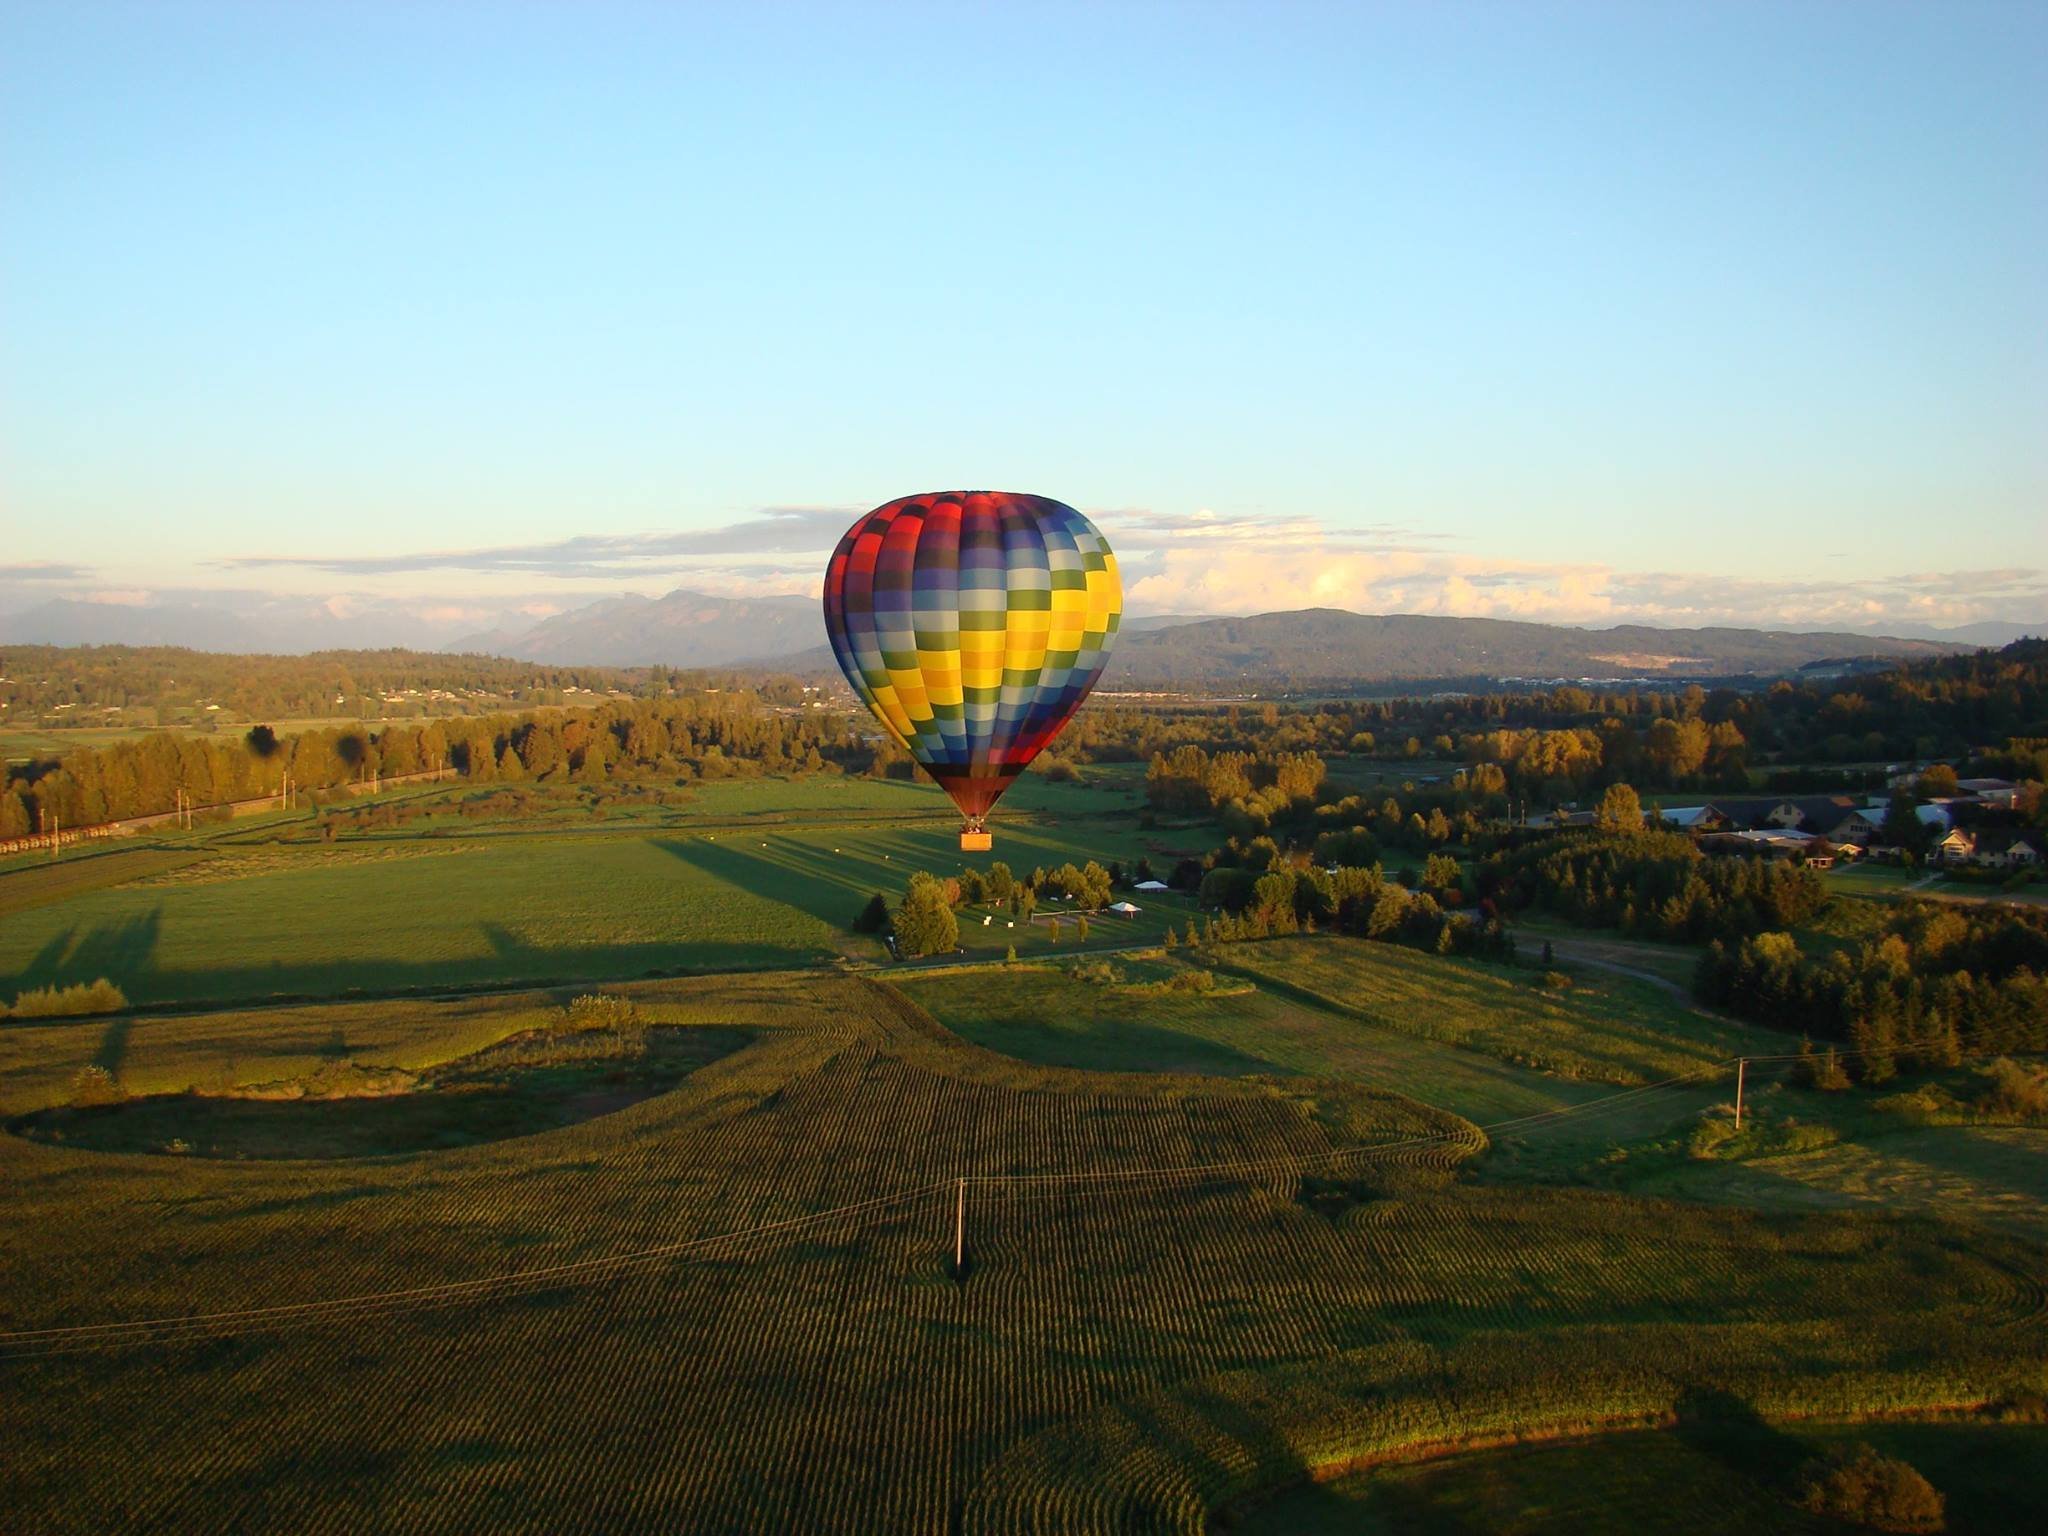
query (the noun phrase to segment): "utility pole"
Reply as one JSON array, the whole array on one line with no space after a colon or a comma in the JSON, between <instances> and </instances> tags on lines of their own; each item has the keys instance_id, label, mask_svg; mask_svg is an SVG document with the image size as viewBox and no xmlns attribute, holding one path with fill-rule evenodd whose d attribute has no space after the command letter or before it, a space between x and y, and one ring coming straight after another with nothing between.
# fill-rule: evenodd
<instances>
[{"instance_id":1,"label":"utility pole","mask_svg":"<svg viewBox=\"0 0 2048 1536\"><path fill-rule=\"evenodd\" d=\"M1742 1124L1743 1103L1746 1067L1746 1058L1738 1058L1738 1074L1734 1121L1736 1131L1740 1132Z\"/></svg>"},{"instance_id":2,"label":"utility pole","mask_svg":"<svg viewBox=\"0 0 2048 1536\"><path fill-rule=\"evenodd\" d=\"M964 1273L964 1202L965 1180L963 1176L956 1181L956 1212L955 1257L954 1267L956 1280Z\"/></svg>"}]
</instances>

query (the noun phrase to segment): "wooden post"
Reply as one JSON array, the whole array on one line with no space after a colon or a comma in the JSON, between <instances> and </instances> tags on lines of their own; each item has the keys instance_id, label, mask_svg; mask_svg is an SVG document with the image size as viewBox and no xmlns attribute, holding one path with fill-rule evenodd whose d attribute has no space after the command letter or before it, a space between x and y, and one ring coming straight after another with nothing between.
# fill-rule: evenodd
<instances>
[{"instance_id":1,"label":"wooden post","mask_svg":"<svg viewBox=\"0 0 2048 1536\"><path fill-rule=\"evenodd\" d=\"M1735 1129L1739 1132L1742 1124L1743 1104L1746 1064L1746 1058L1738 1058L1738 1077L1734 1119Z\"/></svg>"},{"instance_id":2,"label":"wooden post","mask_svg":"<svg viewBox=\"0 0 2048 1536\"><path fill-rule=\"evenodd\" d=\"M964 1267L964 1199L965 1181L963 1177L957 1180L956 1195L955 1274L957 1279L962 1275Z\"/></svg>"}]
</instances>

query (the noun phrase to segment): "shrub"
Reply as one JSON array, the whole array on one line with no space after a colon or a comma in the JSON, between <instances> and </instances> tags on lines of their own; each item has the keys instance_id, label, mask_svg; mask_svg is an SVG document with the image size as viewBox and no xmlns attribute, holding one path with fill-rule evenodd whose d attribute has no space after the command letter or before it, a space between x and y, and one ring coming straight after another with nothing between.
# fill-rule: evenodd
<instances>
[{"instance_id":1,"label":"shrub","mask_svg":"<svg viewBox=\"0 0 2048 1536\"><path fill-rule=\"evenodd\" d=\"M1978 1099L1980 1109L1997 1116L2026 1120L2048 1117L2048 1073L2026 1067L2008 1058L2001 1057L1978 1071L1985 1082Z\"/></svg>"},{"instance_id":2,"label":"shrub","mask_svg":"<svg viewBox=\"0 0 2048 1536\"><path fill-rule=\"evenodd\" d=\"M125 1092L107 1068L97 1065L87 1065L79 1069L72 1078L72 1104L82 1108L119 1103L126 1098Z\"/></svg>"},{"instance_id":3,"label":"shrub","mask_svg":"<svg viewBox=\"0 0 2048 1536\"><path fill-rule=\"evenodd\" d=\"M1563 992L1570 990L1572 983L1571 978L1563 972L1548 970L1543 973L1540 984L1548 991Z\"/></svg>"},{"instance_id":4,"label":"shrub","mask_svg":"<svg viewBox=\"0 0 2048 1536\"><path fill-rule=\"evenodd\" d=\"M91 1015L120 1011L128 1006L128 1001L120 988L103 977L92 982L63 988L51 986L24 992L18 995L11 1010L11 1016L18 1019Z\"/></svg>"},{"instance_id":5,"label":"shrub","mask_svg":"<svg viewBox=\"0 0 2048 1536\"><path fill-rule=\"evenodd\" d=\"M1804 1086L1821 1092L1841 1092L1847 1090L1853 1085L1835 1048L1830 1046L1818 1055L1812 1051L1810 1042L1803 1042L1800 1057L1795 1067L1794 1080Z\"/></svg>"},{"instance_id":6,"label":"shrub","mask_svg":"<svg viewBox=\"0 0 2048 1536\"><path fill-rule=\"evenodd\" d=\"M1882 1531L1907 1533L1938 1532L1945 1528L1945 1500L1910 1463L1883 1455L1867 1443L1860 1442L1839 1447L1807 1463L1799 1475L1798 1504L1814 1515Z\"/></svg>"},{"instance_id":7,"label":"shrub","mask_svg":"<svg viewBox=\"0 0 2048 1536\"><path fill-rule=\"evenodd\" d=\"M564 1008L555 1026L563 1032L579 1032L609 1030L623 1033L632 1030L639 1022L638 1010L632 1002L622 997L600 994L586 994L576 998Z\"/></svg>"}]
</instances>

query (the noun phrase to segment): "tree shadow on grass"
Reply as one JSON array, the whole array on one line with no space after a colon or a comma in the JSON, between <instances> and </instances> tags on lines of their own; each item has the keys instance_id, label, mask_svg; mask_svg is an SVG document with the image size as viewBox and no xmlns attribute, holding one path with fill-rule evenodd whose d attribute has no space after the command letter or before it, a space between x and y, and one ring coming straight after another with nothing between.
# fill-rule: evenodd
<instances>
[{"instance_id":1,"label":"tree shadow on grass","mask_svg":"<svg viewBox=\"0 0 2048 1536\"><path fill-rule=\"evenodd\" d=\"M20 973L18 987L22 989L87 982L103 977L125 986L129 980L147 973L153 963L161 937L163 907L161 902L147 912L96 925L81 933L74 927L54 936L39 949Z\"/></svg>"},{"instance_id":2,"label":"tree shadow on grass","mask_svg":"<svg viewBox=\"0 0 2048 1536\"><path fill-rule=\"evenodd\" d=\"M441 993L490 988L571 985L737 971L768 971L813 965L830 958L830 950L769 934L754 942L680 941L606 942L534 944L499 922L476 925L488 952L453 958L419 959L403 954L297 960L276 951L268 964L207 965L205 955L181 953L175 966L161 964L159 911L89 929L81 939L71 930L48 941L13 986L0 981L0 1003L9 1000L12 991L105 978L122 988L132 1004L210 1006L249 1002L325 1001L338 998ZM33 1021L43 1025L99 1025L98 1019L55 1018ZM328 1055L346 1044L330 1041Z\"/></svg>"},{"instance_id":3,"label":"tree shadow on grass","mask_svg":"<svg viewBox=\"0 0 2048 1536\"><path fill-rule=\"evenodd\" d=\"M49 979L60 973L65 955L71 950L78 929L72 925L53 935L24 965L16 980L17 989L23 990L49 984Z\"/></svg>"},{"instance_id":4,"label":"tree shadow on grass","mask_svg":"<svg viewBox=\"0 0 2048 1536\"><path fill-rule=\"evenodd\" d=\"M1682 1393L1677 1404L1675 1435L1690 1449L1717 1462L1736 1475L1755 1480L1775 1489L1789 1490L1811 1452L1802 1442L1765 1421L1746 1400L1719 1388L1691 1388Z\"/></svg>"}]
</instances>

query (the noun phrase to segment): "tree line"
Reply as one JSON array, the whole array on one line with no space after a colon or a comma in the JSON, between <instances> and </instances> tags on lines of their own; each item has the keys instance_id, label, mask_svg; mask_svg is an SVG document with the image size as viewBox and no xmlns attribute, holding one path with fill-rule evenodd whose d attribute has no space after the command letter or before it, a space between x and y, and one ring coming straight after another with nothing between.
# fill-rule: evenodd
<instances>
[{"instance_id":1,"label":"tree line","mask_svg":"<svg viewBox=\"0 0 2048 1536\"><path fill-rule=\"evenodd\" d=\"M1884 1082L1902 1068L1953 1067L1967 1054L2048 1052L2048 915L2009 905L1970 908L1924 901L1905 903L1888 917L1880 931L1857 947L1808 952L1793 933L1771 931L1710 946L1699 963L1697 989L1703 1000L1750 1018L1846 1046L1846 1072L1865 1082Z\"/></svg>"},{"instance_id":2,"label":"tree line","mask_svg":"<svg viewBox=\"0 0 2048 1536\"><path fill-rule=\"evenodd\" d=\"M200 806L275 794L287 780L304 791L327 790L373 774L388 777L446 767L475 782L602 782L618 775L656 774L684 781L779 773L850 772L909 773L909 759L837 710L772 705L756 693L723 691L652 700L613 700L589 709L552 709L383 727L323 728L286 736L260 725L239 736L162 732L8 769L0 787L0 839L34 832L51 820L75 827L170 811L182 793Z\"/></svg>"},{"instance_id":3,"label":"tree line","mask_svg":"<svg viewBox=\"0 0 2048 1536\"><path fill-rule=\"evenodd\" d=\"M435 714L484 712L512 705L562 705L577 695L662 696L690 677L670 669L561 666L495 657L404 650L326 651L302 655L224 654L170 647L10 645L0 649L0 701L11 719L50 714L64 706L85 714L110 708L154 714L159 724L214 704L243 718L316 718L341 714L400 714L408 705L385 703L392 696L439 694L430 705Z\"/></svg>"},{"instance_id":4,"label":"tree line","mask_svg":"<svg viewBox=\"0 0 2048 1536\"><path fill-rule=\"evenodd\" d=\"M1830 899L1820 875L1802 864L1738 855L1706 856L1683 834L1643 828L1639 817L1633 830L1599 827L1514 840L1490 854L1477 869L1478 892L1507 913L1538 908L1580 925L1613 928L1642 937L1695 943L1796 926L1809 921Z\"/></svg>"}]
</instances>

